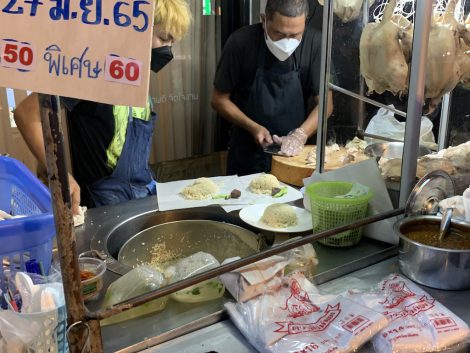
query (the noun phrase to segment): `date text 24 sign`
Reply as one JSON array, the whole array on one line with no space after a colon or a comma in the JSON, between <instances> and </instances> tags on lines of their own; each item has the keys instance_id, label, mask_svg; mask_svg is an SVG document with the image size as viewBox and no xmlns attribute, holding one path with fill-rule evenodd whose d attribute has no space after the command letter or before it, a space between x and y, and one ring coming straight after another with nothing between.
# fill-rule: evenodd
<instances>
[{"instance_id":1,"label":"date text 24 sign","mask_svg":"<svg viewBox=\"0 0 470 353\"><path fill-rule=\"evenodd\" d=\"M148 94L150 67L151 43L153 22L154 0L125 0L121 1L101 0L0 0L0 86L21 89L118 105L145 106Z\"/></svg>"}]
</instances>

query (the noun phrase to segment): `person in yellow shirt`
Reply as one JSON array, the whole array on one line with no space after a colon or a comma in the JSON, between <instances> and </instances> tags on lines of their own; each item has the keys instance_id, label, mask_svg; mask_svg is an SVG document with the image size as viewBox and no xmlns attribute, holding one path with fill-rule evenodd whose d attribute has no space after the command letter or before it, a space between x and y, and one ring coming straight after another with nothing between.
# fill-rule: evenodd
<instances>
[{"instance_id":1,"label":"person in yellow shirt","mask_svg":"<svg viewBox=\"0 0 470 353\"><path fill-rule=\"evenodd\" d=\"M152 112L151 100L144 109L124 106L117 106L89 101L61 97L61 104L66 108L69 131L73 176L69 175L69 180L73 213L78 215L80 204L90 207L96 207L114 204L128 200L145 197L156 193L156 182L148 165L156 114ZM181 39L188 31L191 21L191 14L187 0L155 0L155 10L152 45L151 62L151 71L158 72L174 58L171 49L174 42ZM14 111L15 121L22 135L32 152L41 164L45 166L45 151L37 95L32 93Z\"/></svg>"}]
</instances>

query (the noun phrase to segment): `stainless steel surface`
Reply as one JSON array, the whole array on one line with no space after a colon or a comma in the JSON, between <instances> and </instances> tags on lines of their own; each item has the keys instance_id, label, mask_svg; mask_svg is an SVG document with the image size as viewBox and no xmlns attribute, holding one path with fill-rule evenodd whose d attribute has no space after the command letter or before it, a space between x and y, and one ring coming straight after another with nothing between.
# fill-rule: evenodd
<instances>
[{"instance_id":1,"label":"stainless steel surface","mask_svg":"<svg viewBox=\"0 0 470 353\"><path fill-rule=\"evenodd\" d=\"M377 107L386 109L398 115L406 118L406 113L376 101L366 97L362 95L357 94L349 90L340 87L331 83L329 83L329 87L333 90L344 94Z\"/></svg>"},{"instance_id":2,"label":"stainless steel surface","mask_svg":"<svg viewBox=\"0 0 470 353\"><path fill-rule=\"evenodd\" d=\"M403 153L404 143L402 142L385 142L383 143L375 143L367 146L364 151L368 156L375 157L385 157L383 158L393 159L397 158L401 159L403 157ZM420 157L429 154L433 151L425 146L419 145L418 157Z\"/></svg>"},{"instance_id":3,"label":"stainless steel surface","mask_svg":"<svg viewBox=\"0 0 470 353\"><path fill-rule=\"evenodd\" d=\"M439 202L455 195L455 186L452 178L444 171L438 170L429 173L419 180L413 189L407 201L405 208L405 216L414 215L437 214L439 209Z\"/></svg>"},{"instance_id":4,"label":"stainless steel surface","mask_svg":"<svg viewBox=\"0 0 470 353\"><path fill-rule=\"evenodd\" d=\"M333 21L333 0L325 0L323 7L322 42L321 47L321 60L320 77L319 104L317 132L317 139L316 143L317 147L316 154L316 172L320 173L324 173L325 153L325 148L327 141L327 120L328 94L329 90L328 81L330 77L332 44Z\"/></svg>"},{"instance_id":5,"label":"stainless steel surface","mask_svg":"<svg viewBox=\"0 0 470 353\"><path fill-rule=\"evenodd\" d=\"M353 229L382 220L397 216L403 214L404 209L399 209L386 212L361 219L349 224L347 224L331 229L303 237L278 246L267 249L257 254L250 255L240 259L221 265L216 268L208 270L202 273L193 275L189 278L173 283L115 305L111 308L100 312L87 313L87 319L103 319L109 317L118 310L122 311L138 305L146 303L151 300L160 298L167 295L201 282L215 277L241 267L267 258L309 243L315 241L323 239L329 236L338 234L344 231Z\"/></svg>"},{"instance_id":6,"label":"stainless steel surface","mask_svg":"<svg viewBox=\"0 0 470 353\"><path fill-rule=\"evenodd\" d=\"M220 262L236 256L244 257L260 251L263 246L259 241L258 235L242 227L223 222L208 220L182 220L153 226L136 234L124 243L118 254L118 262L131 268L139 265L151 263L155 255L153 250L156 244L163 247L162 251L167 252L166 261L176 258L186 257L201 251L211 254Z\"/></svg>"},{"instance_id":7,"label":"stainless steel surface","mask_svg":"<svg viewBox=\"0 0 470 353\"><path fill-rule=\"evenodd\" d=\"M424 95L426 76L426 66L433 5L433 1L417 1L415 10L412 53L408 94L407 114L404 139L405 143L405 147L403 156L400 192L400 207L404 207L411 192L415 184L417 167L418 150L420 133L422 116L422 109L425 102Z\"/></svg>"},{"instance_id":8,"label":"stainless steel surface","mask_svg":"<svg viewBox=\"0 0 470 353\"><path fill-rule=\"evenodd\" d=\"M104 228L100 228L91 236L91 249L104 253L107 257L106 261L109 269L114 272L121 275L126 273L131 269L128 265L118 262L118 255L120 250L125 243L136 234L143 231L161 224L185 220L206 220L220 222L224 222L238 226L251 232L250 234L258 244L256 248L261 249L264 243L257 229L246 225L239 217L223 212L220 208L212 207L204 208L161 212L142 210L136 209L136 213L121 217L117 216L112 226ZM142 204L151 204L146 200L142 200ZM107 211L103 211L105 216ZM251 241L250 244L255 244Z\"/></svg>"},{"instance_id":9,"label":"stainless steel surface","mask_svg":"<svg viewBox=\"0 0 470 353\"><path fill-rule=\"evenodd\" d=\"M446 235L450 226L451 221L453 212L453 208L447 208L444 213L441 220L440 224L439 233L438 237L440 241L442 241Z\"/></svg>"},{"instance_id":10,"label":"stainless steel surface","mask_svg":"<svg viewBox=\"0 0 470 353\"><path fill-rule=\"evenodd\" d=\"M240 333L230 320L226 320L186 335L165 343L143 351L142 353L196 353L209 352L254 353L256 351L246 340ZM350 283L360 283L362 288L369 289L373 287L386 276L390 274L399 272L398 263L398 259L394 257L388 260L384 261L319 286L320 290L326 292L342 292L350 288ZM444 291L423 287L423 289L457 315L461 318L468 324L470 324L470 310L468 310L468 299L470 296L470 291ZM469 344L463 344L458 347L445 353L468 353L470 350ZM376 353L371 344L366 344L356 353ZM125 353L136 352L126 350L120 353Z\"/></svg>"},{"instance_id":11,"label":"stainless steel surface","mask_svg":"<svg viewBox=\"0 0 470 353\"><path fill-rule=\"evenodd\" d=\"M159 223L169 221L194 218L218 220L224 220L232 224L245 225L235 213L227 214L219 207L209 207L178 212L157 212L157 197L149 197L144 199L132 201L112 206L88 210L84 226L76 227L77 252L90 251L90 239L93 248L108 249L108 263L113 262L112 266L117 264L112 255L117 256L119 247L133 234ZM164 311L159 313L102 328L105 352L127 351L126 347L139 347L140 350L182 335L221 320L225 317L223 313L223 304L231 298L227 295L221 299L197 305L183 304L170 301ZM394 255L397 251L396 246L363 238L357 246L346 249L336 249L314 244L320 262L315 282L320 283L340 276ZM120 276L113 271L106 271L104 278L104 289L99 298L93 302L87 303L89 310L100 310L103 296L106 288ZM273 237L273 233L266 232L259 235L260 239ZM297 205L301 208L301 200ZM254 231L258 230L246 227ZM137 350L128 350L132 352Z\"/></svg>"},{"instance_id":12,"label":"stainless steel surface","mask_svg":"<svg viewBox=\"0 0 470 353\"><path fill-rule=\"evenodd\" d=\"M416 216L403 219L397 222L394 226L394 230L400 238L399 245L399 260L400 268L404 274L413 280L421 284L434 288L440 289L455 290L470 289L470 250L454 250L438 248L426 245L413 241L406 237L407 232L414 227L421 225L425 225L434 226L437 230L441 222L441 218L437 216ZM465 234L470 234L470 224L466 222L452 220L451 225L451 229L459 230Z\"/></svg>"}]
</instances>

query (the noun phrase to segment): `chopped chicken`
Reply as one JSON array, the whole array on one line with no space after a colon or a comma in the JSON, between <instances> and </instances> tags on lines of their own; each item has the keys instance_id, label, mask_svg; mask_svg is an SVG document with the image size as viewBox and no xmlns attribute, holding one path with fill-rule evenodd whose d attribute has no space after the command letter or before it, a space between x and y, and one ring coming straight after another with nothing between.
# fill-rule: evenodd
<instances>
[{"instance_id":1,"label":"chopped chicken","mask_svg":"<svg viewBox=\"0 0 470 353\"><path fill-rule=\"evenodd\" d=\"M325 163L328 163L332 153L336 152L340 150L340 148L338 144L331 144L333 145L325 146ZM316 146L314 146L309 152L306 160L308 165L316 165Z\"/></svg>"},{"instance_id":2,"label":"chopped chicken","mask_svg":"<svg viewBox=\"0 0 470 353\"><path fill-rule=\"evenodd\" d=\"M381 23L370 23L365 26L362 32L360 40L360 69L368 87L368 93L376 92L380 94L386 91L389 91L394 94L402 94L407 93L408 87L408 65L402 48L400 44L400 38L407 38L404 33L409 29L403 29L393 21L393 14L396 4L396 0L390 0L385 10Z\"/></svg>"},{"instance_id":3,"label":"chopped chicken","mask_svg":"<svg viewBox=\"0 0 470 353\"><path fill-rule=\"evenodd\" d=\"M422 157L418 160L417 169L417 177L421 177L430 172L436 170L443 170L450 174L461 173L470 173L470 141L469 141L458 146L448 148L435 153L429 154ZM399 179L401 176L401 171L402 161L400 158L394 159L381 158L379 161L379 167L383 176L388 179Z\"/></svg>"}]
</instances>

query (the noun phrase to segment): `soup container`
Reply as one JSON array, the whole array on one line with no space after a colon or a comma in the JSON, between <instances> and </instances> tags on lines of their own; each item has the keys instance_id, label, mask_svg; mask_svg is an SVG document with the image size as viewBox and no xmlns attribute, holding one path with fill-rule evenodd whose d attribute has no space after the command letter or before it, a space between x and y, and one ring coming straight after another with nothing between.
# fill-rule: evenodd
<instances>
[{"instance_id":1,"label":"soup container","mask_svg":"<svg viewBox=\"0 0 470 353\"><path fill-rule=\"evenodd\" d=\"M399 237L399 266L401 271L408 277L414 281L423 285L438 289L453 290L462 290L470 288L470 249L462 250L453 250L440 248L427 245L411 240L406 235L417 228L422 229L438 229L441 221L441 217L435 216L414 216L397 221L394 225L394 231ZM454 230L464 234L470 237L470 223L460 221L452 220L449 232Z\"/></svg>"}]
</instances>

